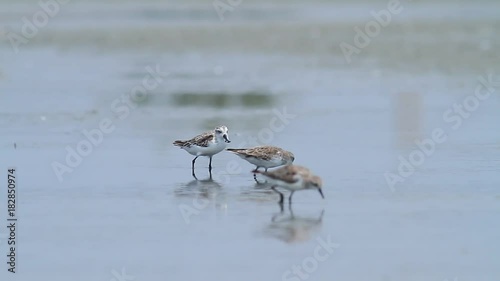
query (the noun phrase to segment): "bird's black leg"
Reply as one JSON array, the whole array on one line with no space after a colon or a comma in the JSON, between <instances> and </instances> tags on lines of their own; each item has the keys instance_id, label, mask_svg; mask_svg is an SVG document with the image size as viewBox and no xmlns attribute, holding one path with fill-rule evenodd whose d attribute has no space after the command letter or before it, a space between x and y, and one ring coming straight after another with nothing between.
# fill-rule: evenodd
<instances>
[{"instance_id":1,"label":"bird's black leg","mask_svg":"<svg viewBox=\"0 0 500 281\"><path fill-rule=\"evenodd\" d=\"M284 201L284 197L282 193L277 190L275 186L274 186L272 187L271 188L271 189L278 193L279 193L280 197L280 199L278 203L281 205L282 205Z\"/></svg>"},{"instance_id":2,"label":"bird's black leg","mask_svg":"<svg viewBox=\"0 0 500 281\"><path fill-rule=\"evenodd\" d=\"M259 183L256 177L256 173L254 173L253 176L254 176L254 180L258 183ZM261 167L256 167L255 171L256 171Z\"/></svg>"},{"instance_id":3,"label":"bird's black leg","mask_svg":"<svg viewBox=\"0 0 500 281\"><path fill-rule=\"evenodd\" d=\"M212 167L212 156L210 156L209 165L209 172L211 175Z\"/></svg>"},{"instance_id":4,"label":"bird's black leg","mask_svg":"<svg viewBox=\"0 0 500 281\"><path fill-rule=\"evenodd\" d=\"M195 163L196 159L200 156L196 156L192 161L192 173L193 177L195 177L196 178L194 170Z\"/></svg>"},{"instance_id":5,"label":"bird's black leg","mask_svg":"<svg viewBox=\"0 0 500 281\"><path fill-rule=\"evenodd\" d=\"M294 193L294 191L291 191L291 193L289 197L289 204L291 204L292 197Z\"/></svg>"}]
</instances>

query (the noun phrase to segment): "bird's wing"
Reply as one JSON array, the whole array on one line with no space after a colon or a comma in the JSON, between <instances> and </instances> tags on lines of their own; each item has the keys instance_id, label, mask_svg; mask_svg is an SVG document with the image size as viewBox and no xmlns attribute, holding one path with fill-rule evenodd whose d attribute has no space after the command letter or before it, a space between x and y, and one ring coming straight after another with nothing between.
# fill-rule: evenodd
<instances>
[{"instance_id":1,"label":"bird's wing","mask_svg":"<svg viewBox=\"0 0 500 281\"><path fill-rule=\"evenodd\" d=\"M207 147L209 142L214 139L214 134L211 132L206 132L204 133L199 135L187 141L186 144L187 146L191 146L193 145L203 147Z\"/></svg>"},{"instance_id":2,"label":"bird's wing","mask_svg":"<svg viewBox=\"0 0 500 281\"><path fill-rule=\"evenodd\" d=\"M274 147L266 146L260 146L258 147L250 148L242 150L235 152L246 157L253 157L265 160L270 160L275 156L276 152Z\"/></svg>"},{"instance_id":3,"label":"bird's wing","mask_svg":"<svg viewBox=\"0 0 500 281\"><path fill-rule=\"evenodd\" d=\"M299 180L296 176L299 172L295 167L291 166L286 166L276 170L268 172L262 172L260 173L272 179L277 180L283 181L291 184L296 182Z\"/></svg>"}]
</instances>

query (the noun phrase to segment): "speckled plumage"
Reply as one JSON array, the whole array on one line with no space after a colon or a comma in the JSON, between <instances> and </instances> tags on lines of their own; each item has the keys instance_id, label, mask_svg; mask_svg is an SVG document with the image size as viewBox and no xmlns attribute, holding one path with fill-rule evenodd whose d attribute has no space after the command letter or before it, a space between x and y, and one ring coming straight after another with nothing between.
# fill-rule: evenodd
<instances>
[{"instance_id":1,"label":"speckled plumage","mask_svg":"<svg viewBox=\"0 0 500 281\"><path fill-rule=\"evenodd\" d=\"M226 126L219 126L212 131L206 132L199 135L189 140L177 140L173 142L174 145L179 147L183 149L192 155L196 156L192 161L192 175L196 178L194 171L194 166L196 159L200 156L206 156L210 158L209 167L209 172L211 173L212 168L211 164L213 155L218 153L225 149L227 145L230 141L228 135L228 130Z\"/></svg>"},{"instance_id":2,"label":"speckled plumage","mask_svg":"<svg viewBox=\"0 0 500 281\"><path fill-rule=\"evenodd\" d=\"M261 167L266 168L271 168L279 166L293 163L295 157L292 153L281 148L273 146L258 146L253 148L235 149L226 149L232 152L239 156L243 159L257 166L257 169Z\"/></svg>"},{"instance_id":3,"label":"speckled plumage","mask_svg":"<svg viewBox=\"0 0 500 281\"><path fill-rule=\"evenodd\" d=\"M276 187L280 187L291 191L289 201L291 204L291 199L294 192L300 190L313 189L317 189L323 198L324 198L322 191L322 181L320 177L315 175L307 168L302 166L294 165L288 165L269 172L264 171L264 172L255 170L252 172L261 174L268 179L273 186L272 187L273 190L280 194L280 204L283 203L283 194L275 189Z\"/></svg>"},{"instance_id":4,"label":"speckled plumage","mask_svg":"<svg viewBox=\"0 0 500 281\"><path fill-rule=\"evenodd\" d=\"M173 144L176 146L183 147L189 147L193 146L208 147L210 141L211 141L215 138L214 133L214 131L209 131L204 133L203 133L189 140L184 141L180 140L176 140Z\"/></svg>"}]
</instances>

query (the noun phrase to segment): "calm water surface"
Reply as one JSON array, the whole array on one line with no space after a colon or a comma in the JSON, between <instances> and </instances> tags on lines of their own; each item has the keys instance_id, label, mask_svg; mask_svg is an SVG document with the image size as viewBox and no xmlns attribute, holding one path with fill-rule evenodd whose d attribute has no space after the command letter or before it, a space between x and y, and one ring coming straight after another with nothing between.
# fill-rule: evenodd
<instances>
[{"instance_id":1,"label":"calm water surface","mask_svg":"<svg viewBox=\"0 0 500 281\"><path fill-rule=\"evenodd\" d=\"M494 92L457 126L442 115L473 94L481 76L500 73L495 3L473 6L478 15L455 16L463 8L452 3L418 5L388 27L348 65L337 46L342 40L353 42L353 27L369 20L369 11L385 4L359 3L341 6L346 13L335 12L333 4L275 5L271 7L254 5L236 11L228 22L219 22L210 4L170 11L168 6L155 3L145 7L128 4L120 7L79 4L97 13L93 19L72 5L16 55L4 44L0 52L0 114L2 170L14 165L18 175L18 275L7 275L5 263L1 268L2 280L120 280L115 274L123 271L137 280L449 280L499 280L500 195L500 103L498 82ZM315 192L295 193L293 207L280 210L276 195L252 180L252 166L229 153L215 155L213 177L209 179L206 157L196 160L197 181L190 175L191 156L171 144L173 140L190 138L221 123L229 127L232 148L271 143L294 152L297 164L308 166L324 179L325 201ZM391 189L383 174L397 172L401 157L407 159L417 148L415 141L431 138L434 129L441 129L446 137L414 172ZM53 169L54 162L66 163L67 149L73 150L85 137L83 132L98 128L103 119L109 119L114 129L98 144L82 150L86 155L59 181ZM311 258L322 241L331 241L338 246L312 271L301 276L287 273ZM160 69L159 83L137 102L128 103L129 93L149 75L148 69ZM17 19L13 14L4 20L15 30ZM16 7L19 15L30 14L22 7ZM2 254L8 250L3 238L0 245ZM0 206L5 209L5 191ZM3 226L0 238L7 237Z\"/></svg>"}]
</instances>

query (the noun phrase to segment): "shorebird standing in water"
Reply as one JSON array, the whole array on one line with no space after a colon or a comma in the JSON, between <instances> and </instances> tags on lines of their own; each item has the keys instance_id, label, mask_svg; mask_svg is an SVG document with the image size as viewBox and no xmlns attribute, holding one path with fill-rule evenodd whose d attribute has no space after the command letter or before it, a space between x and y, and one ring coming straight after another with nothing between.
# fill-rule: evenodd
<instances>
[{"instance_id":1,"label":"shorebird standing in water","mask_svg":"<svg viewBox=\"0 0 500 281\"><path fill-rule=\"evenodd\" d=\"M267 172L268 168L272 168L284 165L288 165L292 164L295 159L294 155L290 152L278 147L272 146L258 146L253 148L233 149L227 149L250 163L256 165L256 170L262 167ZM254 180L257 181L256 174L254 172Z\"/></svg>"},{"instance_id":2,"label":"shorebird standing in water","mask_svg":"<svg viewBox=\"0 0 500 281\"><path fill-rule=\"evenodd\" d=\"M280 195L280 199L279 204L283 204L284 198L283 194L276 189L276 187L280 187L291 191L289 198L289 204L291 204L292 198L294 192L300 190L315 189L319 192L324 200L324 196L322 190L322 182L321 178L313 174L312 174L310 170L304 167L296 165L288 165L278 169L268 172L255 170L251 172L260 174L267 178L272 185L271 189L272 189Z\"/></svg>"},{"instance_id":3,"label":"shorebird standing in water","mask_svg":"<svg viewBox=\"0 0 500 281\"><path fill-rule=\"evenodd\" d=\"M192 155L196 156L192 161L192 175L196 178L194 170L194 167L196 159L201 156L205 156L210 158L209 165L209 172L211 175L212 165L212 157L226 148L227 143L231 143L228 136L228 128L225 126L219 126L212 131L206 132L195 137L189 140L181 141L183 140L177 140L173 142L174 145L179 147L185 150Z\"/></svg>"}]
</instances>

